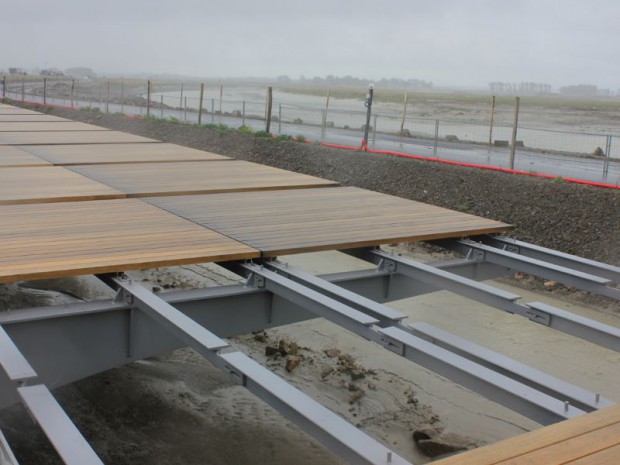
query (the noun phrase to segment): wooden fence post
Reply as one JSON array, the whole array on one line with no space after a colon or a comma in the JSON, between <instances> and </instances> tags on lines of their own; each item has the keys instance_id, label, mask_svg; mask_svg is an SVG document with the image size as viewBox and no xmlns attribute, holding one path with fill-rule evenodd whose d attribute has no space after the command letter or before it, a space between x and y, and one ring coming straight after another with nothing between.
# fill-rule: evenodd
<instances>
[{"instance_id":1,"label":"wooden fence post","mask_svg":"<svg viewBox=\"0 0 620 465\"><path fill-rule=\"evenodd\" d=\"M405 119L406 119L406 115L408 100L408 94L406 91L405 95L404 100L403 114L402 115L400 129L399 133L401 136L403 135Z\"/></svg>"},{"instance_id":2,"label":"wooden fence post","mask_svg":"<svg viewBox=\"0 0 620 465\"><path fill-rule=\"evenodd\" d=\"M515 107L515 112L513 128L512 135L511 143L510 160L510 169L514 170L515 155L516 147L516 143L518 123L519 108L520 98L516 96Z\"/></svg>"},{"instance_id":3,"label":"wooden fence post","mask_svg":"<svg viewBox=\"0 0 620 465\"><path fill-rule=\"evenodd\" d=\"M149 117L150 115L150 110L151 90L151 82L149 79L147 82L147 109L146 116Z\"/></svg>"},{"instance_id":4,"label":"wooden fence post","mask_svg":"<svg viewBox=\"0 0 620 465\"><path fill-rule=\"evenodd\" d=\"M202 120L203 101L204 95L204 83L201 83L200 88L199 108L198 113L198 125L200 125Z\"/></svg>"},{"instance_id":5,"label":"wooden fence post","mask_svg":"<svg viewBox=\"0 0 620 465\"><path fill-rule=\"evenodd\" d=\"M266 128L265 130L268 134L270 131L270 126L272 110L272 87L270 86L268 87L267 100L267 109L266 124Z\"/></svg>"},{"instance_id":6,"label":"wooden fence post","mask_svg":"<svg viewBox=\"0 0 620 465\"><path fill-rule=\"evenodd\" d=\"M489 146L492 146L492 138L493 130L494 118L495 100L495 96L492 96L491 99L490 120L489 140L488 143Z\"/></svg>"}]
</instances>

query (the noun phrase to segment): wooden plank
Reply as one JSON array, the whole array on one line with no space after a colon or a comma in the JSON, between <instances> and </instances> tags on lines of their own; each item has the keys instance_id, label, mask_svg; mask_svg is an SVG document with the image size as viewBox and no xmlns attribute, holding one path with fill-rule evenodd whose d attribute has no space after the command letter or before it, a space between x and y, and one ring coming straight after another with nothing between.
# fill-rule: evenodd
<instances>
[{"instance_id":1,"label":"wooden plank","mask_svg":"<svg viewBox=\"0 0 620 465\"><path fill-rule=\"evenodd\" d=\"M41 132L50 131L110 131L104 127L79 122L75 122L66 120L68 121L41 121L35 122L13 121L0 121L0 132L14 132L43 131Z\"/></svg>"},{"instance_id":2,"label":"wooden plank","mask_svg":"<svg viewBox=\"0 0 620 465\"><path fill-rule=\"evenodd\" d=\"M573 461L567 462L567 465L618 465L620 462L620 444L615 446L611 447Z\"/></svg>"},{"instance_id":3,"label":"wooden plank","mask_svg":"<svg viewBox=\"0 0 620 465\"><path fill-rule=\"evenodd\" d=\"M518 462L519 458L540 450L560 444L566 444L586 434L620 425L620 404L614 406L529 432L494 444L470 451L445 459L433 463L437 465L494 465L506 463L522 464L533 463L528 461ZM555 450L560 454L564 451L560 448ZM543 461L538 463L548 463Z\"/></svg>"},{"instance_id":4,"label":"wooden plank","mask_svg":"<svg viewBox=\"0 0 620 465\"><path fill-rule=\"evenodd\" d=\"M10 205L31 203L52 202L121 198L126 197L123 193L114 189L61 167L16 167L9 169L0 169L0 205Z\"/></svg>"},{"instance_id":5,"label":"wooden plank","mask_svg":"<svg viewBox=\"0 0 620 465\"><path fill-rule=\"evenodd\" d=\"M2 114L1 108L0 110L0 122L64 122L69 122L70 120L56 116L48 115L37 113L30 113L22 114L24 113Z\"/></svg>"},{"instance_id":6,"label":"wooden plank","mask_svg":"<svg viewBox=\"0 0 620 465\"><path fill-rule=\"evenodd\" d=\"M149 144L138 144L97 144L63 145L20 146L20 149L47 160L56 165L65 166L74 165L129 163L184 161L231 160L225 156L167 143Z\"/></svg>"},{"instance_id":7,"label":"wooden plank","mask_svg":"<svg viewBox=\"0 0 620 465\"><path fill-rule=\"evenodd\" d=\"M216 162L152 163L113 165L70 166L69 169L105 184L125 193L130 197L163 196L190 194L253 191L275 189L295 189L322 186L335 186L335 182L249 162L233 160Z\"/></svg>"},{"instance_id":8,"label":"wooden plank","mask_svg":"<svg viewBox=\"0 0 620 465\"><path fill-rule=\"evenodd\" d=\"M117 131L52 131L42 132L32 131L14 132L0 132L0 144L9 145L40 145L63 144L99 144L122 143L152 143L159 142L155 140Z\"/></svg>"},{"instance_id":9,"label":"wooden plank","mask_svg":"<svg viewBox=\"0 0 620 465\"><path fill-rule=\"evenodd\" d=\"M255 258L259 257L259 252L248 246L134 198L86 202L77 202L0 206L0 241L4 246L0 258L0 283L24 280L49 278L195 263Z\"/></svg>"},{"instance_id":10,"label":"wooden plank","mask_svg":"<svg viewBox=\"0 0 620 465\"><path fill-rule=\"evenodd\" d=\"M232 237L262 251L263 256L268 256L324 250L339 249L471 235L506 231L512 228L506 224L434 206L351 187L323 189L308 189L301 191L280 192L276 191L160 198L149 198L148 201L178 215Z\"/></svg>"},{"instance_id":11,"label":"wooden plank","mask_svg":"<svg viewBox=\"0 0 620 465\"><path fill-rule=\"evenodd\" d=\"M42 166L52 166L50 162L21 149L13 146L0 146L0 168L11 167Z\"/></svg>"},{"instance_id":12,"label":"wooden plank","mask_svg":"<svg viewBox=\"0 0 620 465\"><path fill-rule=\"evenodd\" d=\"M41 115L42 113L31 110L10 106L6 106L0 107L0 114L13 115Z\"/></svg>"}]
</instances>

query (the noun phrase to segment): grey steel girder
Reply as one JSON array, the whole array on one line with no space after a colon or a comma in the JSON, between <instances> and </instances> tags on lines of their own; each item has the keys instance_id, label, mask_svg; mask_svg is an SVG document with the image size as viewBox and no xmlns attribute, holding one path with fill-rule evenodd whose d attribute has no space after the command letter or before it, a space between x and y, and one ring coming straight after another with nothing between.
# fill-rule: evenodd
<instances>
[{"instance_id":1,"label":"grey steel girder","mask_svg":"<svg viewBox=\"0 0 620 465\"><path fill-rule=\"evenodd\" d=\"M242 385L331 449L337 454L352 463L373 465L382 464L408 464L410 463L307 396L241 352L220 353L228 344L172 306L140 285L127 280L115 279L116 283L132 296L138 308L154 318L158 323L219 368L228 373Z\"/></svg>"},{"instance_id":2,"label":"grey steel girder","mask_svg":"<svg viewBox=\"0 0 620 465\"><path fill-rule=\"evenodd\" d=\"M534 302L522 304L516 302L520 296L493 287L433 266L402 257L374 248L348 250L348 253L357 257L379 265L379 271L404 275L436 290L444 289L504 311L526 317L533 321L613 350L620 351L620 330L612 326L600 323L547 305L543 306Z\"/></svg>"},{"instance_id":3,"label":"grey steel girder","mask_svg":"<svg viewBox=\"0 0 620 465\"><path fill-rule=\"evenodd\" d=\"M318 289L329 296L356 309L383 320L382 326L393 326L440 346L469 360L484 366L562 401L568 401L572 405L586 411L592 411L612 404L612 402L602 398L598 395L551 376L497 353L423 322L408 324L401 323L407 317L402 313L342 288L319 277L274 260L264 262L264 266L314 290Z\"/></svg>"},{"instance_id":4,"label":"grey steel girder","mask_svg":"<svg viewBox=\"0 0 620 465\"><path fill-rule=\"evenodd\" d=\"M543 278L557 281L584 290L597 294L613 298L620 299L620 290L611 287L612 280L601 276L576 270L552 263L533 258L468 240L443 239L435 242L436 244L459 253L472 260L487 261L495 264Z\"/></svg>"},{"instance_id":5,"label":"grey steel girder","mask_svg":"<svg viewBox=\"0 0 620 465\"><path fill-rule=\"evenodd\" d=\"M18 463L1 430L0 429L0 465L18 465Z\"/></svg>"},{"instance_id":6,"label":"grey steel girder","mask_svg":"<svg viewBox=\"0 0 620 465\"><path fill-rule=\"evenodd\" d=\"M468 360L447 350L433 345L396 327L379 328L375 323L368 321L360 322L358 311L339 302L280 275L260 265L248 264L242 266L250 273L248 282L288 299L368 340L373 341L386 348L481 394L543 424L548 424L585 413L581 409L571 406L567 408L565 403L525 385ZM395 334L401 336L396 339Z\"/></svg>"},{"instance_id":7,"label":"grey steel girder","mask_svg":"<svg viewBox=\"0 0 620 465\"><path fill-rule=\"evenodd\" d=\"M550 263L606 278L615 283L620 283L620 267L553 250L503 236L482 235L472 239L478 240L487 245L503 250Z\"/></svg>"}]
</instances>

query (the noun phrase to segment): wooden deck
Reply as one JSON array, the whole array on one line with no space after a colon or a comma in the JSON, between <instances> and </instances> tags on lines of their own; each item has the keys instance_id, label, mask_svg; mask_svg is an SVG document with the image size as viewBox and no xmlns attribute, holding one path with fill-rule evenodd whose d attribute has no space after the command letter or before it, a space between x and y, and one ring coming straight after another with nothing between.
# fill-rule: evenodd
<instances>
[{"instance_id":1,"label":"wooden deck","mask_svg":"<svg viewBox=\"0 0 620 465\"><path fill-rule=\"evenodd\" d=\"M42 166L50 166L53 164L48 161L25 151L17 147L11 146L0 146L0 168L11 167Z\"/></svg>"},{"instance_id":2,"label":"wooden deck","mask_svg":"<svg viewBox=\"0 0 620 465\"><path fill-rule=\"evenodd\" d=\"M12 205L32 203L39 203L93 200L100 199L123 198L125 194L107 186L60 167L20 167L0 169L0 205ZM62 217L57 219L62 222ZM4 222L4 217L0 216Z\"/></svg>"},{"instance_id":3,"label":"wooden deck","mask_svg":"<svg viewBox=\"0 0 620 465\"><path fill-rule=\"evenodd\" d=\"M0 121L0 132L22 132L35 131L39 132L54 131L110 131L104 127L79 122L67 121L60 121L46 121L34 122L12 121Z\"/></svg>"},{"instance_id":4,"label":"wooden deck","mask_svg":"<svg viewBox=\"0 0 620 465\"><path fill-rule=\"evenodd\" d=\"M152 143L159 142L155 140L117 131L104 130L106 131L54 131L40 132L36 131L10 132L0 132L0 145L40 145L63 144L99 144L122 143Z\"/></svg>"},{"instance_id":5,"label":"wooden deck","mask_svg":"<svg viewBox=\"0 0 620 465\"><path fill-rule=\"evenodd\" d=\"M350 248L402 242L408 242L507 231L510 225L442 208L352 187L334 188L325 189L309 189L284 193L277 191L146 199L151 203L259 249L265 257L322 250Z\"/></svg>"},{"instance_id":6,"label":"wooden deck","mask_svg":"<svg viewBox=\"0 0 620 465\"><path fill-rule=\"evenodd\" d=\"M155 144L102 144L58 145L20 146L20 150L28 152L59 166L76 165L103 164L157 162L185 161L230 160L229 157L167 143L159 143Z\"/></svg>"},{"instance_id":7,"label":"wooden deck","mask_svg":"<svg viewBox=\"0 0 620 465\"><path fill-rule=\"evenodd\" d=\"M149 163L114 165L104 165L72 166L68 168L78 173L112 187L132 197L163 196L173 195L252 191L276 189L296 189L323 186L335 186L335 182L244 161L231 160L217 162Z\"/></svg>"},{"instance_id":8,"label":"wooden deck","mask_svg":"<svg viewBox=\"0 0 620 465\"><path fill-rule=\"evenodd\" d=\"M460 454L446 459L432 462L436 465L614 465L620 464L620 404L602 410L536 430L498 443Z\"/></svg>"},{"instance_id":9,"label":"wooden deck","mask_svg":"<svg viewBox=\"0 0 620 465\"><path fill-rule=\"evenodd\" d=\"M92 202L78 202L9 206L0 206L0 241L2 248L0 255L0 283L6 282L78 275L193 263L234 260L259 257L259 252L245 245L164 211L139 200L123 199Z\"/></svg>"},{"instance_id":10,"label":"wooden deck","mask_svg":"<svg viewBox=\"0 0 620 465\"><path fill-rule=\"evenodd\" d=\"M70 120L56 116L42 114L38 113L30 114L2 114L2 110L0 108L0 122L66 122L70 121Z\"/></svg>"}]
</instances>

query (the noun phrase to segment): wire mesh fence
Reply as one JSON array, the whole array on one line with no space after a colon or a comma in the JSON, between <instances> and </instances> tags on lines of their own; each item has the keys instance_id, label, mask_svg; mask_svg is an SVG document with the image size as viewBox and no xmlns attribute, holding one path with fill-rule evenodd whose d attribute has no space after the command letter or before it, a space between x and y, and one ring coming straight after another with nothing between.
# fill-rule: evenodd
<instances>
[{"instance_id":1,"label":"wire mesh fence","mask_svg":"<svg viewBox=\"0 0 620 465\"><path fill-rule=\"evenodd\" d=\"M172 119L184 122L220 125L231 127L247 126L255 130L265 129L268 102L260 88L232 89L215 86L204 89L202 102L200 98L200 86L180 84L147 85L144 81L83 82L64 79L23 79L2 80L2 96L6 98L114 113ZM509 151L513 127L507 123L512 116L505 111L496 112L493 127L488 123L453 121L420 117L411 113L399 114L375 104L371 124L371 144L407 143L418 140L418 150L431 149L436 156L439 144L445 154L447 149L455 150L469 146L487 147L497 150ZM281 94L273 102L270 131L275 133L308 136L325 141L342 142L347 137L361 137L366 123L366 112L361 103L359 110L340 105L338 100L333 99L330 106L305 105L300 97L289 100ZM575 132L520 126L517 131L516 148L521 152L545 153L553 160L562 160L562 156L597 158L601 161L601 169L606 177L610 164L620 158L620 134Z\"/></svg>"}]
</instances>

